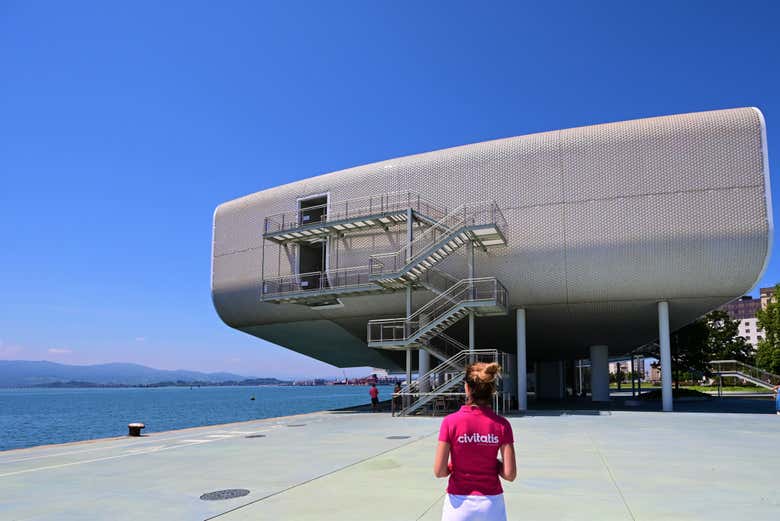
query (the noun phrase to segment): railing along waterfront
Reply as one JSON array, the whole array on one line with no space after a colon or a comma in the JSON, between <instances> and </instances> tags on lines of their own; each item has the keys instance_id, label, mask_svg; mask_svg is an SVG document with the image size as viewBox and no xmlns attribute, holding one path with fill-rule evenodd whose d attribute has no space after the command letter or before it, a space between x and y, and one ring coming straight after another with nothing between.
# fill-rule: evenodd
<instances>
[{"instance_id":1,"label":"railing along waterfront","mask_svg":"<svg viewBox=\"0 0 780 521\"><path fill-rule=\"evenodd\" d=\"M399 212L407 209L411 209L433 220L439 220L448 214L445 208L427 201L418 194L410 191L405 191L373 196L368 196L356 198L303 208L295 211L283 212L266 217L264 223L264 234L270 234L293 230L301 227L372 216Z\"/></svg>"},{"instance_id":2,"label":"railing along waterfront","mask_svg":"<svg viewBox=\"0 0 780 521\"><path fill-rule=\"evenodd\" d=\"M471 279L463 279L446 291L430 301L406 318L370 320L368 324L368 331L367 336L369 342L396 342L403 343L428 326L451 314L456 307L479 302L495 302L498 307L507 308L507 290L495 277L484 277Z\"/></svg>"},{"instance_id":3,"label":"railing along waterfront","mask_svg":"<svg viewBox=\"0 0 780 521\"><path fill-rule=\"evenodd\" d=\"M427 254L430 249L463 228L473 226L494 225L502 235L506 235L506 219L495 201L488 201L464 205L450 212L426 230L415 239L396 252L382 253L372 255L369 261L370 273L374 276L390 273L395 273Z\"/></svg>"}]
</instances>

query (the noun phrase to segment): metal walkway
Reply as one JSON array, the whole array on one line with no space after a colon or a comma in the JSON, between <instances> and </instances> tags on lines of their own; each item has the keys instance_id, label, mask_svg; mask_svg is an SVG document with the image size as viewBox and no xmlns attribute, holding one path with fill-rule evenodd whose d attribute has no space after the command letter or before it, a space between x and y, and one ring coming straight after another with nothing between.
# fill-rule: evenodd
<instances>
[{"instance_id":1,"label":"metal walkway","mask_svg":"<svg viewBox=\"0 0 780 521\"><path fill-rule=\"evenodd\" d=\"M363 197L303 208L296 211L280 213L265 218L263 238L281 244L295 242L316 242L332 234L340 234L377 227L386 228L391 225L408 221L410 209L414 218L429 224L434 224L446 216L446 209L422 199L419 195L413 192L401 192L375 196Z\"/></svg>"},{"instance_id":2,"label":"metal walkway","mask_svg":"<svg viewBox=\"0 0 780 521\"><path fill-rule=\"evenodd\" d=\"M735 377L758 386L771 389L780 384L780 376L763 370L754 366L735 360L716 360L709 363L712 374L721 377Z\"/></svg>"}]
</instances>

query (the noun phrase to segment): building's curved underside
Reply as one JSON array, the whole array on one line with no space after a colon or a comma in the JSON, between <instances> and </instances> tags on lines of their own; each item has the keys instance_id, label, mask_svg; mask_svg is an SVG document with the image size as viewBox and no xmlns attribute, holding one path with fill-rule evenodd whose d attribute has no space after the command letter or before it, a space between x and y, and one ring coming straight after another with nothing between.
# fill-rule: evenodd
<instances>
[{"instance_id":1,"label":"building's curved underside","mask_svg":"<svg viewBox=\"0 0 780 521\"><path fill-rule=\"evenodd\" d=\"M625 353L658 337L656 302L669 301L672 330L751 289L763 272L769 253L772 232L764 124L759 110L744 108L645 119L549 132L474 144L357 167L269 189L219 205L214 216L212 288L214 304L221 318L232 327L337 366L401 367L403 354L366 347L366 324L369 319L405 315L404 293L342 297L343 307L318 310L303 305L265 303L260 300L261 271L287 273L295 269L284 254L271 257L263 247L262 229L265 216L295 209L298 197L328 192L332 201L410 190L450 208L474 201L495 200L508 220L507 246L477 255L476 274L495 276L508 288L510 307L527 309L528 356L531 360L586 358L588 345L607 344L611 355ZM515 313L502 317L478 318L476 324L477 346L515 351ZM364 262L368 255L382 249L375 241L345 240L342 262ZM465 277L466 266L462 256L446 260L449 271ZM428 291L415 291L415 307L432 298ZM453 335L465 335L463 324L454 326Z\"/></svg>"}]
</instances>

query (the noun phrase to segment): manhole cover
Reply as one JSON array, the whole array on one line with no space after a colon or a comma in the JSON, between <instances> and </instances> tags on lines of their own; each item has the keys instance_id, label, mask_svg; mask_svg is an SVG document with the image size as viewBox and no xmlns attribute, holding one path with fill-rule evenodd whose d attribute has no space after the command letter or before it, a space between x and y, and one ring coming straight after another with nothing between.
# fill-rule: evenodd
<instances>
[{"instance_id":1,"label":"manhole cover","mask_svg":"<svg viewBox=\"0 0 780 521\"><path fill-rule=\"evenodd\" d=\"M410 438L410 436L399 435L395 435L393 436L387 436L386 439L397 440Z\"/></svg>"},{"instance_id":2,"label":"manhole cover","mask_svg":"<svg viewBox=\"0 0 780 521\"><path fill-rule=\"evenodd\" d=\"M244 437L251 439L252 438L263 438L267 436L263 434L251 434L253 435L248 435Z\"/></svg>"},{"instance_id":3,"label":"manhole cover","mask_svg":"<svg viewBox=\"0 0 780 521\"><path fill-rule=\"evenodd\" d=\"M307 424L289 424L286 426L291 427L302 427L306 425Z\"/></svg>"},{"instance_id":4,"label":"manhole cover","mask_svg":"<svg viewBox=\"0 0 780 521\"><path fill-rule=\"evenodd\" d=\"M241 497L248 495L250 491L246 489L225 489L227 490L222 490L206 493L200 496L201 500L211 501L216 500L224 500L236 498Z\"/></svg>"}]
</instances>

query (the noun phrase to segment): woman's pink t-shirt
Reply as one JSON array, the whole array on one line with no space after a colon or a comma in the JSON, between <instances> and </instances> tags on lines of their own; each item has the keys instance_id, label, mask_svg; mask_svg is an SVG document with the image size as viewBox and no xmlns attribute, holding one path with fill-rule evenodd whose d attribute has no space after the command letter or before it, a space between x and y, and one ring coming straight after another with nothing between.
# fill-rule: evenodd
<instances>
[{"instance_id":1,"label":"woman's pink t-shirt","mask_svg":"<svg viewBox=\"0 0 780 521\"><path fill-rule=\"evenodd\" d=\"M506 419L494 413L491 408L465 405L458 411L445 417L440 428L439 441L450 443L451 450L451 473L446 493L460 495L495 495L503 493L498 474L497 458L500 447L514 442L512 428Z\"/></svg>"}]
</instances>

